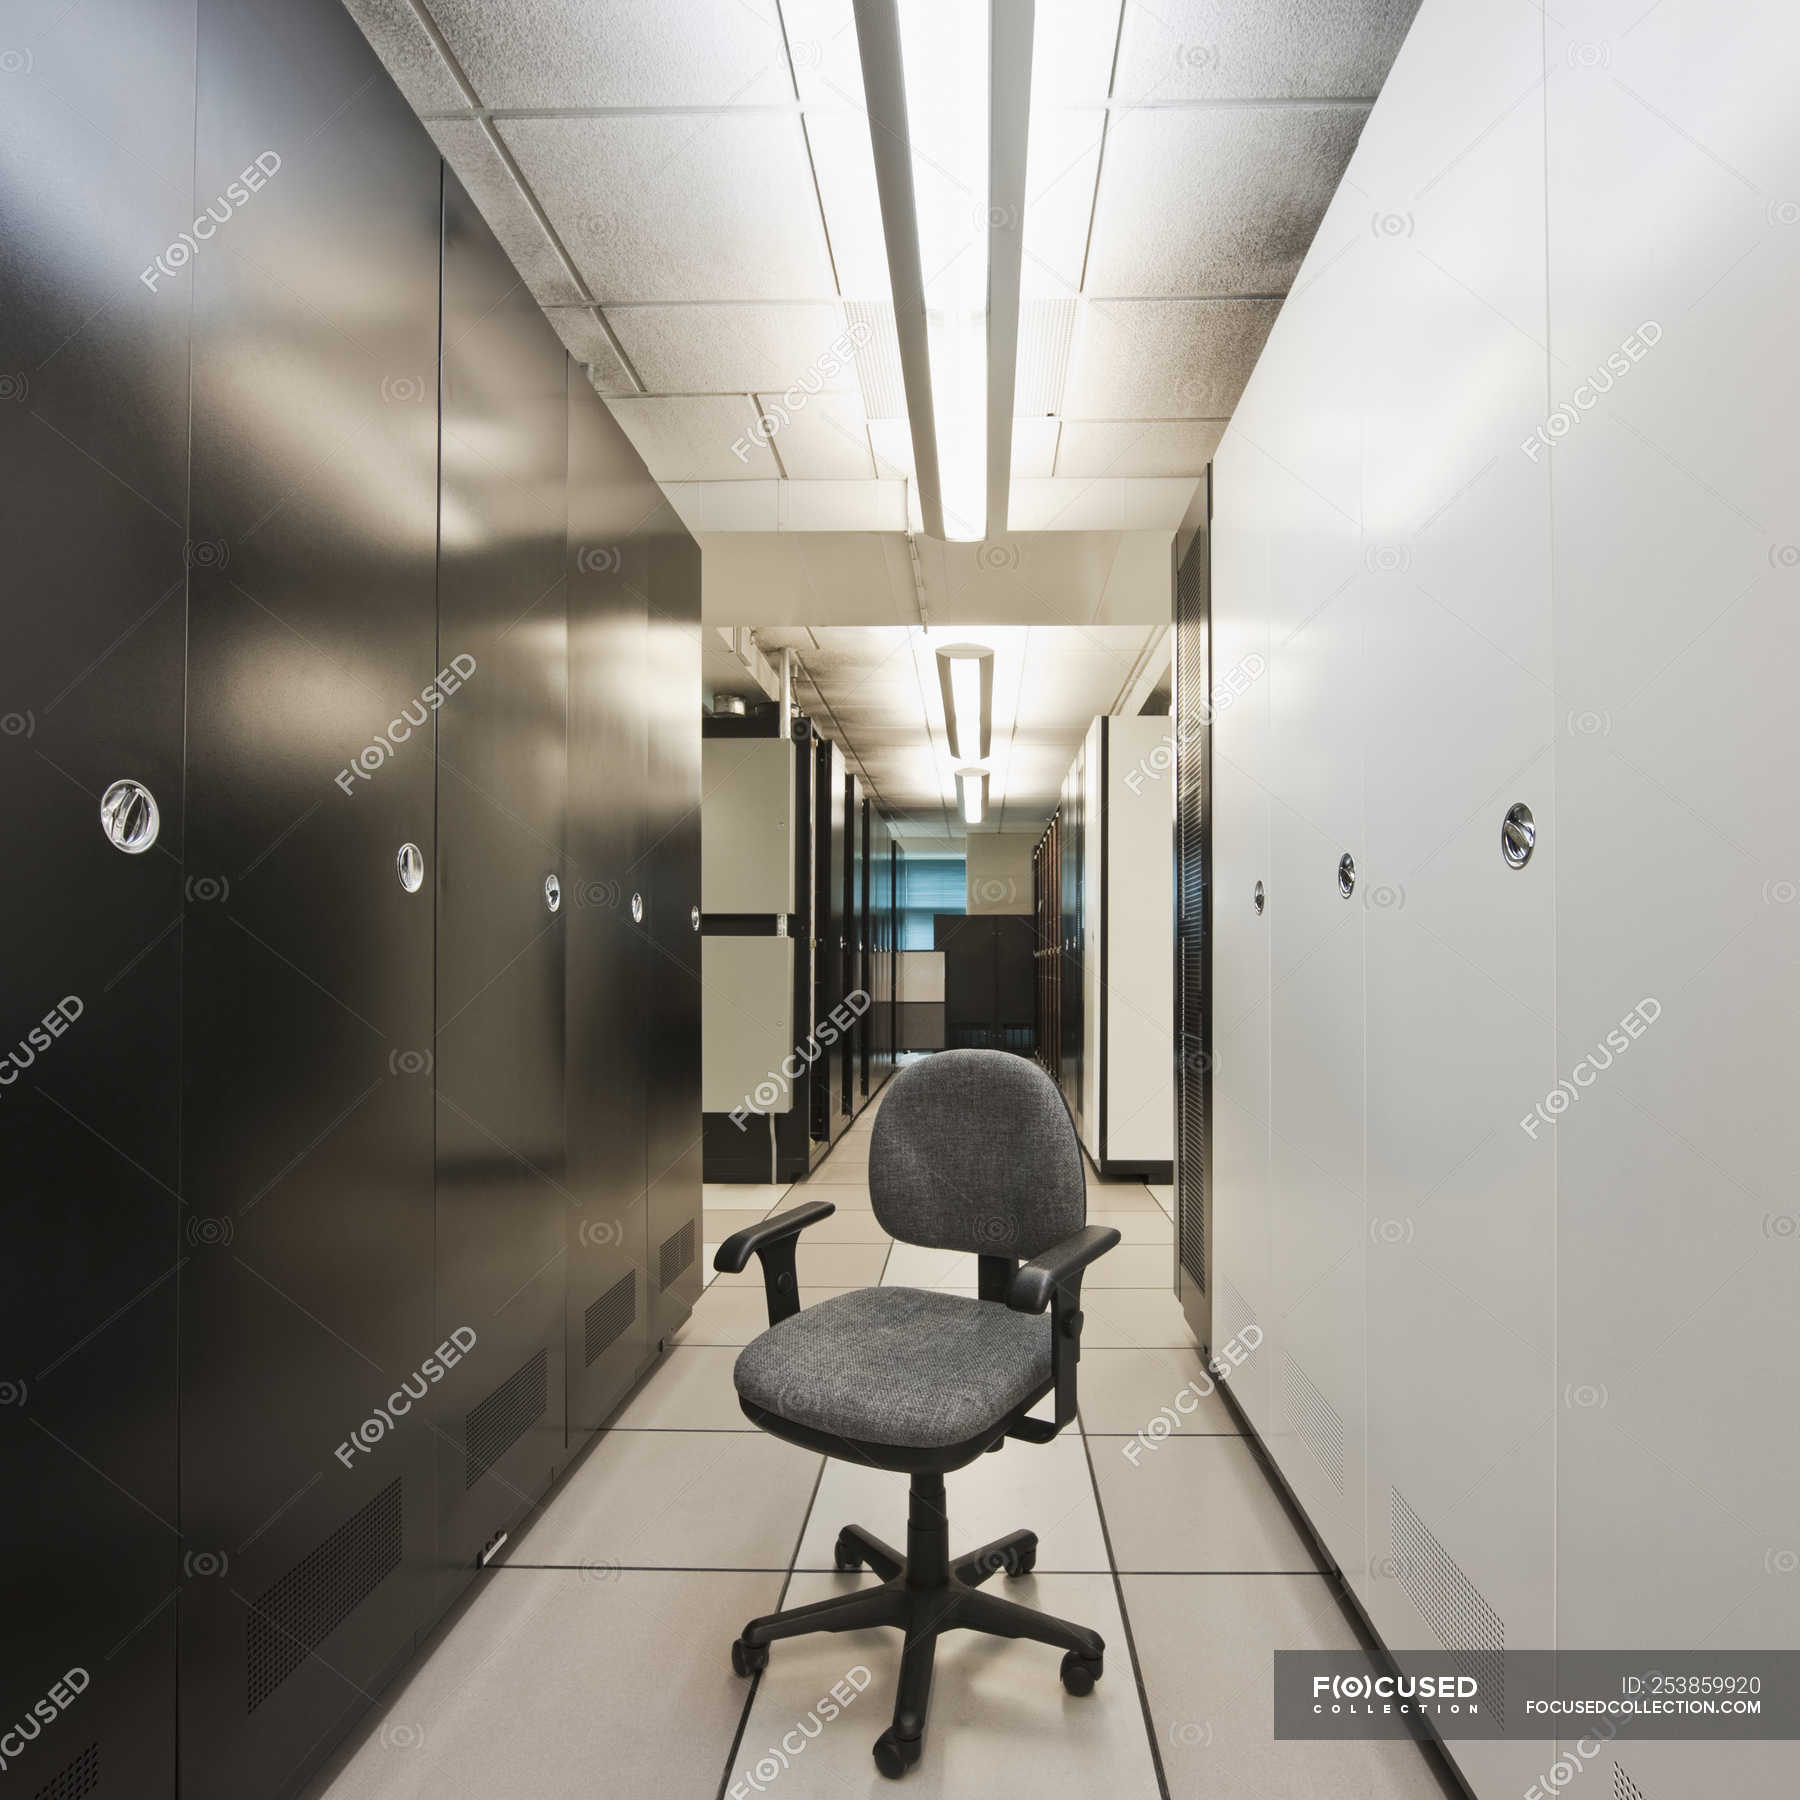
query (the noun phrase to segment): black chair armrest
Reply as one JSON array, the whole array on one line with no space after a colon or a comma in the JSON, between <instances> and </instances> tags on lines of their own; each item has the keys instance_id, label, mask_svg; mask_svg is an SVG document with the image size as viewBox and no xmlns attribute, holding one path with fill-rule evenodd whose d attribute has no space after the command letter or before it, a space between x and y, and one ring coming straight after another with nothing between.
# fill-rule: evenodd
<instances>
[{"instance_id":1,"label":"black chair armrest","mask_svg":"<svg viewBox=\"0 0 1800 1800\"><path fill-rule=\"evenodd\" d=\"M1086 1226L1017 1269L1006 1295L1008 1308L1029 1314L1051 1309L1051 1354L1054 1407L1054 1422L1025 1416L1009 1428L1009 1435L1045 1443L1076 1417L1077 1405L1076 1369L1079 1359L1083 1316L1080 1306L1081 1280L1087 1266L1122 1241L1116 1228Z\"/></svg>"},{"instance_id":2,"label":"black chair armrest","mask_svg":"<svg viewBox=\"0 0 1800 1800\"><path fill-rule=\"evenodd\" d=\"M1039 1314L1049 1306L1057 1290L1074 1279L1078 1288L1080 1274L1088 1265L1122 1241L1117 1228L1087 1226L1021 1266L1014 1275L1006 1300L1012 1310Z\"/></svg>"},{"instance_id":3,"label":"black chair armrest","mask_svg":"<svg viewBox=\"0 0 1800 1800\"><path fill-rule=\"evenodd\" d=\"M835 1204L812 1200L733 1234L719 1245L714 1256L714 1269L721 1272L742 1273L754 1253L761 1259L770 1325L776 1325L799 1311L796 1266L797 1239L803 1229L836 1212Z\"/></svg>"}]
</instances>

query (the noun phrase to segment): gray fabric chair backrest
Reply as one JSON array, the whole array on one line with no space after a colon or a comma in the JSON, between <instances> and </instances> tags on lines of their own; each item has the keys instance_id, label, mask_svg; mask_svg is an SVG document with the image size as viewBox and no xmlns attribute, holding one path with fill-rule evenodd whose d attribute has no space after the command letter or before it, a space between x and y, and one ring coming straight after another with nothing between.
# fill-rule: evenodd
<instances>
[{"instance_id":1,"label":"gray fabric chair backrest","mask_svg":"<svg viewBox=\"0 0 1800 1800\"><path fill-rule=\"evenodd\" d=\"M922 1246L1029 1260L1081 1228L1086 1218L1086 1178L1079 1142L1062 1095L1047 1073L1025 1058L998 1050L946 1050L904 1069L889 1081L876 1117L870 1149L869 1180L873 1209L882 1227L897 1239Z\"/></svg>"}]
</instances>

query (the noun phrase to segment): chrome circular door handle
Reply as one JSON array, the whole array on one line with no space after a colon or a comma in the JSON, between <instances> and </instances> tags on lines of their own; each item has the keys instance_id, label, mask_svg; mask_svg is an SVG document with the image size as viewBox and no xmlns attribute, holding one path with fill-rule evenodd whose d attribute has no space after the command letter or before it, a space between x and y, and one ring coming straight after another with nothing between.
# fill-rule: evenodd
<instances>
[{"instance_id":1,"label":"chrome circular door handle","mask_svg":"<svg viewBox=\"0 0 1800 1800\"><path fill-rule=\"evenodd\" d=\"M641 893L634 892L631 897L630 904L630 911L634 923L642 924L644 916L644 903Z\"/></svg>"},{"instance_id":2,"label":"chrome circular door handle","mask_svg":"<svg viewBox=\"0 0 1800 1800\"><path fill-rule=\"evenodd\" d=\"M416 844L409 842L402 845L396 854L396 869L397 877L404 891L410 894L418 892L423 884L424 874L424 862L422 853Z\"/></svg>"},{"instance_id":3,"label":"chrome circular door handle","mask_svg":"<svg viewBox=\"0 0 1800 1800\"><path fill-rule=\"evenodd\" d=\"M100 804L100 820L109 842L125 855L143 854L155 844L160 831L160 812L153 795L145 785L133 779L126 778L115 781L106 789Z\"/></svg>"},{"instance_id":4,"label":"chrome circular door handle","mask_svg":"<svg viewBox=\"0 0 1800 1800\"><path fill-rule=\"evenodd\" d=\"M1255 884L1253 895L1253 904L1256 914L1260 915L1264 912L1266 903L1266 896L1264 883L1259 879Z\"/></svg>"},{"instance_id":5,"label":"chrome circular door handle","mask_svg":"<svg viewBox=\"0 0 1800 1800\"><path fill-rule=\"evenodd\" d=\"M559 879L555 873L551 871L544 879L543 887L545 902L548 910L552 915L559 911L562 900L562 893Z\"/></svg>"},{"instance_id":6,"label":"chrome circular door handle","mask_svg":"<svg viewBox=\"0 0 1800 1800\"><path fill-rule=\"evenodd\" d=\"M697 933L701 930L702 920L702 914L699 906L696 904L691 907L690 914L690 921L693 931Z\"/></svg>"},{"instance_id":7,"label":"chrome circular door handle","mask_svg":"<svg viewBox=\"0 0 1800 1800\"><path fill-rule=\"evenodd\" d=\"M1347 851L1340 859L1337 871L1337 885L1341 896L1347 899L1353 894L1356 880L1356 870L1353 857Z\"/></svg>"},{"instance_id":8,"label":"chrome circular door handle","mask_svg":"<svg viewBox=\"0 0 1800 1800\"><path fill-rule=\"evenodd\" d=\"M1522 869L1529 861L1535 848L1536 828L1533 812L1525 803L1519 802L1510 807L1503 820L1501 835L1501 846L1504 859L1512 869Z\"/></svg>"}]
</instances>

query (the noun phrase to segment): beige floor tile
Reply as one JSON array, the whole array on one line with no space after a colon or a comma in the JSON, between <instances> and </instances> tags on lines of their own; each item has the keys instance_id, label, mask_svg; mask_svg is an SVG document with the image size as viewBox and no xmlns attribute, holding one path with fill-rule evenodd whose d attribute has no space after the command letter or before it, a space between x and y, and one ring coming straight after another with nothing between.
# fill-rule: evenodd
<instances>
[{"instance_id":1,"label":"beige floor tile","mask_svg":"<svg viewBox=\"0 0 1800 1800\"><path fill-rule=\"evenodd\" d=\"M1240 1435L1235 1419L1205 1370L1197 1348L1158 1347L1145 1349L1084 1345L1079 1370L1081 1422L1087 1434L1160 1434L1177 1422L1183 1435ZM1161 1414L1161 1426L1151 1425Z\"/></svg>"},{"instance_id":2,"label":"beige floor tile","mask_svg":"<svg viewBox=\"0 0 1800 1800\"><path fill-rule=\"evenodd\" d=\"M1084 1326L1083 1347L1189 1347L1196 1341L1178 1302L1165 1284L1143 1289L1089 1288L1084 1282L1083 1295Z\"/></svg>"},{"instance_id":3,"label":"beige floor tile","mask_svg":"<svg viewBox=\"0 0 1800 1800\"><path fill-rule=\"evenodd\" d=\"M762 1286L720 1285L716 1283L704 1292L687 1321L669 1336L671 1345L746 1345L768 1328L766 1299ZM802 1307L847 1290L843 1288L801 1289L799 1296Z\"/></svg>"},{"instance_id":4,"label":"beige floor tile","mask_svg":"<svg viewBox=\"0 0 1800 1800\"><path fill-rule=\"evenodd\" d=\"M676 1346L666 1351L613 1422L612 1429L753 1431L757 1429L741 1411L731 1373L740 1352L737 1346Z\"/></svg>"}]
</instances>

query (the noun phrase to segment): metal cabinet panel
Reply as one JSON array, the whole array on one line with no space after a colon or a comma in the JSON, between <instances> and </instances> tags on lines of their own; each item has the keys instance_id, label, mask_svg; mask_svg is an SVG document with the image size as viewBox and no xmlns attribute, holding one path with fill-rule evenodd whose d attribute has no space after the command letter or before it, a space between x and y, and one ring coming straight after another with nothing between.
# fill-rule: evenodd
<instances>
[{"instance_id":1,"label":"metal cabinet panel","mask_svg":"<svg viewBox=\"0 0 1800 1800\"><path fill-rule=\"evenodd\" d=\"M701 902L703 913L790 916L796 911L794 785L795 747L791 739L711 738L702 743L702 849Z\"/></svg>"},{"instance_id":2,"label":"metal cabinet panel","mask_svg":"<svg viewBox=\"0 0 1800 1800\"><path fill-rule=\"evenodd\" d=\"M0 1717L19 1721L72 1666L92 1677L75 1705L7 1764L7 1784L29 1794L92 1775L94 1800L169 1799L175 1787L175 1595L182 1567L177 1490L176 1270L181 1254L178 1147L183 879L183 674L189 277L180 270L148 287L138 275L192 220L193 1L149 0L110 10L105 33L50 6L9 11L6 100L0 123L0 467L0 555L9 593L0 635L0 843L10 875L0 892L0 1152L6 1172L6 1252L0 1260L0 1531L9 1549L0 1583ZM146 783L162 809L155 849L126 857L102 837L100 795L124 775Z\"/></svg>"},{"instance_id":3,"label":"metal cabinet panel","mask_svg":"<svg viewBox=\"0 0 1800 1800\"><path fill-rule=\"evenodd\" d=\"M701 1228L701 1007L700 854L701 674L699 549L665 504L650 548L648 817L647 822L650 916L647 936L651 1074L647 1126L650 1277L655 1291L653 1338L663 1339L688 1316L703 1287Z\"/></svg>"},{"instance_id":4,"label":"metal cabinet panel","mask_svg":"<svg viewBox=\"0 0 1800 1800\"><path fill-rule=\"evenodd\" d=\"M199 17L196 194L221 195L269 150L282 160L195 255L187 867L182 1077L181 1517L187 1568L180 1595L182 1793L195 1798L278 1791L367 1700L431 1610L434 1548L433 1443L423 1419L376 1416L443 1338L432 1302L432 910L430 888L408 894L396 878L396 849L409 840L434 867L431 709L438 663L435 627L439 165L430 144L340 7L205 2Z\"/></svg>"},{"instance_id":5,"label":"metal cabinet panel","mask_svg":"<svg viewBox=\"0 0 1800 1800\"><path fill-rule=\"evenodd\" d=\"M824 1018L847 997L848 918L845 901L848 859L846 798L847 774L842 750L829 740L819 740L820 789L817 816L816 865L821 887L817 913L823 927L818 951L819 985L815 1018ZM824 1072L825 1114L822 1141L835 1141L850 1111L844 1083L845 1057L835 1049L814 1065Z\"/></svg>"},{"instance_id":6,"label":"metal cabinet panel","mask_svg":"<svg viewBox=\"0 0 1800 1800\"><path fill-rule=\"evenodd\" d=\"M440 1321L478 1334L477 1344L436 1391L441 1555L452 1584L473 1568L484 1545L540 1496L564 1453L564 1091L566 703L566 355L467 194L446 171L443 227L442 540L438 579L440 654L468 671L462 689L438 711L436 1296ZM558 883L554 910L545 883Z\"/></svg>"},{"instance_id":7,"label":"metal cabinet panel","mask_svg":"<svg viewBox=\"0 0 1800 1800\"><path fill-rule=\"evenodd\" d=\"M648 740L646 635L652 525L662 500L622 432L580 371L572 366L569 381L568 524L569 759L566 919L566 1110L567 1369L570 1437L597 1428L643 1366L653 1341L647 1206L646 1116L651 1051L644 1028L649 961L645 928L633 919L632 896L643 899Z\"/></svg>"}]
</instances>

